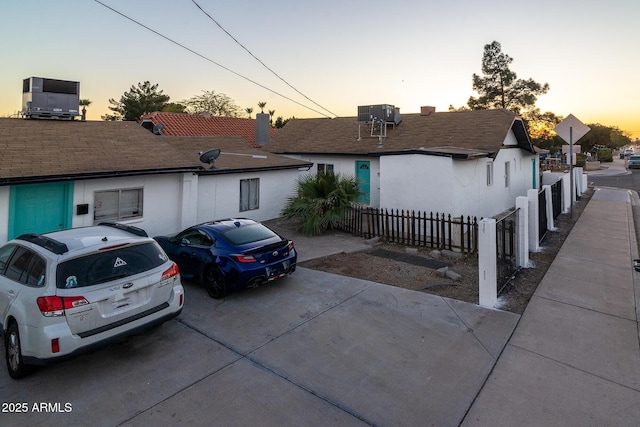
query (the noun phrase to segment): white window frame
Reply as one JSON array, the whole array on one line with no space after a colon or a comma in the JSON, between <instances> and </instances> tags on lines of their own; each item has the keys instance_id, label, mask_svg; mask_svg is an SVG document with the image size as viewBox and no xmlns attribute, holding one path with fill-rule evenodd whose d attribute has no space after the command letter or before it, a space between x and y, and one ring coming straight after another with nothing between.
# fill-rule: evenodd
<instances>
[{"instance_id":1,"label":"white window frame","mask_svg":"<svg viewBox=\"0 0 640 427\"><path fill-rule=\"evenodd\" d=\"M486 165L486 178L487 186L493 186L494 176L494 166L493 161L489 161Z\"/></svg>"},{"instance_id":2,"label":"white window frame","mask_svg":"<svg viewBox=\"0 0 640 427\"><path fill-rule=\"evenodd\" d=\"M248 179L240 179L240 186L239 211L242 212L251 210L255 210L259 209L260 189L260 178L252 178Z\"/></svg>"},{"instance_id":3,"label":"white window frame","mask_svg":"<svg viewBox=\"0 0 640 427\"><path fill-rule=\"evenodd\" d=\"M320 173L325 173L325 174L330 172L333 173L334 171L334 166L333 164L323 163L318 163L317 166L317 172Z\"/></svg>"},{"instance_id":4,"label":"white window frame","mask_svg":"<svg viewBox=\"0 0 640 427\"><path fill-rule=\"evenodd\" d=\"M506 161L505 164L505 172L504 176L505 182L505 188L509 188L510 184L510 161Z\"/></svg>"},{"instance_id":5,"label":"white window frame","mask_svg":"<svg viewBox=\"0 0 640 427\"><path fill-rule=\"evenodd\" d=\"M137 188L123 189L102 190L94 192L94 224L107 221L125 221L143 218L143 209L144 191L142 187Z\"/></svg>"}]
</instances>

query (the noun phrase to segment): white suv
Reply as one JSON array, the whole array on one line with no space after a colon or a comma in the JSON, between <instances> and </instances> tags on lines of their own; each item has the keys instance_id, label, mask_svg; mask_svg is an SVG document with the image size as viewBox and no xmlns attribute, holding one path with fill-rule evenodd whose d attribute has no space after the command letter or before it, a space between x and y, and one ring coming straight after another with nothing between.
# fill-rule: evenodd
<instances>
[{"instance_id":1,"label":"white suv","mask_svg":"<svg viewBox=\"0 0 640 427\"><path fill-rule=\"evenodd\" d=\"M177 265L168 258L162 248L141 229L119 224L104 223L97 226L65 230L42 234L25 234L0 247L0 325L3 331L8 372L13 379L25 376L31 364L45 364L73 356L80 352L136 334L179 315L184 304L184 293Z\"/></svg>"}]
</instances>

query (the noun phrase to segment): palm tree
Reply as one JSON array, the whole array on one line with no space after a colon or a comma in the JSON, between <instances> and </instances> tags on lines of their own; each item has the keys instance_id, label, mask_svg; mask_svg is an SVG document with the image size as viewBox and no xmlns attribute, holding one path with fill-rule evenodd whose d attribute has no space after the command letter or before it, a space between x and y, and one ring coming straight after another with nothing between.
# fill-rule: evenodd
<instances>
[{"instance_id":1,"label":"palm tree","mask_svg":"<svg viewBox=\"0 0 640 427\"><path fill-rule=\"evenodd\" d=\"M90 106L92 103L93 102L88 99L80 99L79 102L79 106L82 106L82 119L83 121L86 120L86 107Z\"/></svg>"},{"instance_id":2,"label":"palm tree","mask_svg":"<svg viewBox=\"0 0 640 427\"><path fill-rule=\"evenodd\" d=\"M329 229L336 228L343 219L348 208L355 202L361 194L358 187L358 180L353 176L342 176L331 172L306 175L297 181L297 196L289 199L281 214L286 219L295 218L301 220L300 228L305 235L317 235Z\"/></svg>"},{"instance_id":3,"label":"palm tree","mask_svg":"<svg viewBox=\"0 0 640 427\"><path fill-rule=\"evenodd\" d=\"M261 113L264 113L264 107L265 107L267 103L265 102L258 102L258 104L257 104L261 109Z\"/></svg>"},{"instance_id":4,"label":"palm tree","mask_svg":"<svg viewBox=\"0 0 640 427\"><path fill-rule=\"evenodd\" d=\"M247 107L246 109L245 107L245 112L247 112L249 116L250 119L251 117L251 115L253 111L253 108L251 107Z\"/></svg>"},{"instance_id":5,"label":"palm tree","mask_svg":"<svg viewBox=\"0 0 640 427\"><path fill-rule=\"evenodd\" d=\"M275 113L275 110L268 110L268 113L270 117L270 125L273 126L273 117Z\"/></svg>"}]
</instances>

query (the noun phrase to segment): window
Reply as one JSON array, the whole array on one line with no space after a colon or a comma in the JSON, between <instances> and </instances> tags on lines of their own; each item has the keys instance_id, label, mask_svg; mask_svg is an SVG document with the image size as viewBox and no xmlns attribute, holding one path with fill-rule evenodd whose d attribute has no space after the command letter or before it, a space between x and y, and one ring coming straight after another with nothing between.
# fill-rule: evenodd
<instances>
[{"instance_id":1,"label":"window","mask_svg":"<svg viewBox=\"0 0 640 427\"><path fill-rule=\"evenodd\" d=\"M14 247L8 247L9 251L4 252L0 255L1 263L7 266L4 273L7 277L18 282L32 286L44 286L46 263L44 259L23 247L17 246L13 252ZM10 260L7 256L12 253Z\"/></svg>"},{"instance_id":2,"label":"window","mask_svg":"<svg viewBox=\"0 0 640 427\"><path fill-rule=\"evenodd\" d=\"M240 205L239 210L244 211L258 209L259 207L259 188L260 182L259 178L254 178L252 179L246 179L240 180Z\"/></svg>"},{"instance_id":3,"label":"window","mask_svg":"<svg viewBox=\"0 0 640 427\"><path fill-rule=\"evenodd\" d=\"M197 229L189 229L176 236L176 240L180 241L181 243L193 245L204 246L209 247L213 245L213 239L207 235L204 231Z\"/></svg>"},{"instance_id":4,"label":"window","mask_svg":"<svg viewBox=\"0 0 640 427\"><path fill-rule=\"evenodd\" d=\"M13 253L15 246L13 245L8 245L6 246L0 250L0 274L4 274L4 271L9 259Z\"/></svg>"},{"instance_id":5,"label":"window","mask_svg":"<svg viewBox=\"0 0 640 427\"><path fill-rule=\"evenodd\" d=\"M505 182L505 188L508 188L510 184L510 162L505 162L505 176L504 174Z\"/></svg>"},{"instance_id":6,"label":"window","mask_svg":"<svg viewBox=\"0 0 640 427\"><path fill-rule=\"evenodd\" d=\"M111 250L95 252L60 263L57 268L56 275L56 287L62 289L90 286L121 279L148 271L158 267L167 261L166 256L158 244L150 242L136 245L130 245Z\"/></svg>"},{"instance_id":7,"label":"window","mask_svg":"<svg viewBox=\"0 0 640 427\"><path fill-rule=\"evenodd\" d=\"M492 186L493 184L493 162L491 161L486 164L486 178L487 186Z\"/></svg>"},{"instance_id":8,"label":"window","mask_svg":"<svg viewBox=\"0 0 640 427\"><path fill-rule=\"evenodd\" d=\"M119 221L142 217L143 211L143 189L127 189L125 190L119 190L99 191L95 193L94 200L94 223L106 221Z\"/></svg>"},{"instance_id":9,"label":"window","mask_svg":"<svg viewBox=\"0 0 640 427\"><path fill-rule=\"evenodd\" d=\"M334 172L334 165L332 164L328 164L318 163L317 166L317 172L320 173L325 173L325 174Z\"/></svg>"}]
</instances>

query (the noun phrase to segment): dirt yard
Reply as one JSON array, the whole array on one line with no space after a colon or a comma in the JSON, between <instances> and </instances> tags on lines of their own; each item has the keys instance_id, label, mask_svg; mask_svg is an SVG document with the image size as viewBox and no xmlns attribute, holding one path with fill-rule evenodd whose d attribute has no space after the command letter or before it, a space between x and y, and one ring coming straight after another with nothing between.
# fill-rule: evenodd
<instances>
[{"instance_id":1,"label":"dirt yard","mask_svg":"<svg viewBox=\"0 0 640 427\"><path fill-rule=\"evenodd\" d=\"M416 251L401 245L378 243L370 251L348 254L340 254L300 263L300 266L428 293L478 304L478 267L477 256L448 257L445 253L436 259L430 255L432 249L421 248ZM548 232L541 245L542 251L530 254L532 267L520 270L510 282L499 297L499 308L519 314L523 313L526 306L572 228L584 209L594 191L590 189L574 206L573 215L563 214L555 221L556 231ZM460 276L452 278L445 276L439 270L444 267Z\"/></svg>"}]
</instances>

